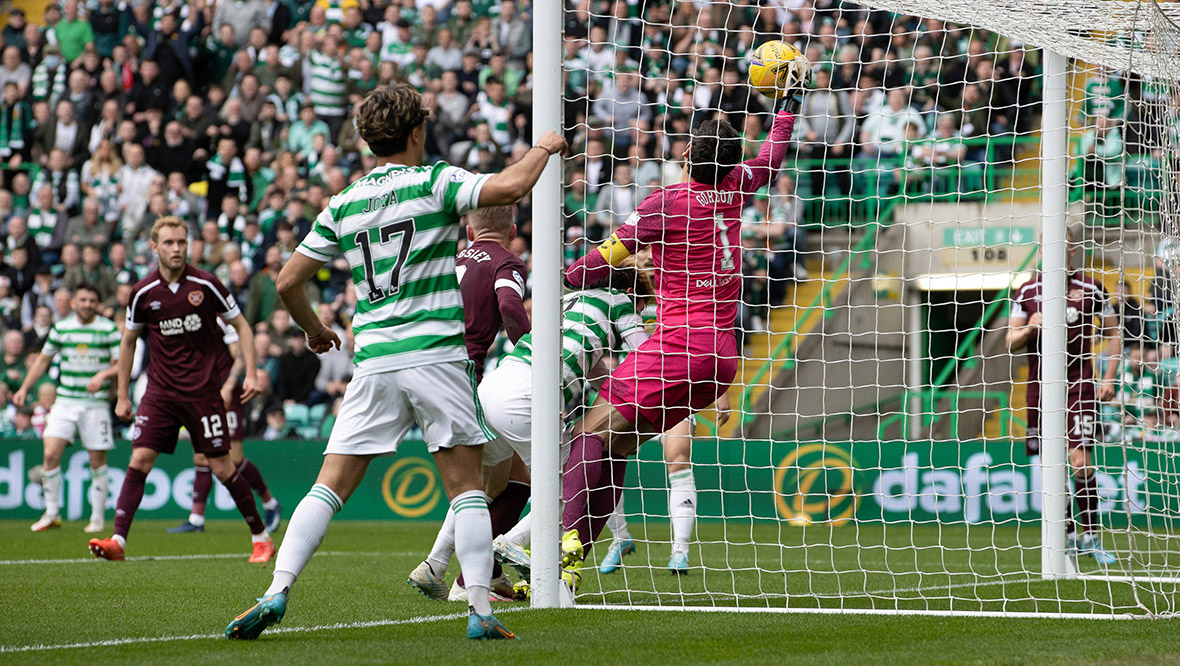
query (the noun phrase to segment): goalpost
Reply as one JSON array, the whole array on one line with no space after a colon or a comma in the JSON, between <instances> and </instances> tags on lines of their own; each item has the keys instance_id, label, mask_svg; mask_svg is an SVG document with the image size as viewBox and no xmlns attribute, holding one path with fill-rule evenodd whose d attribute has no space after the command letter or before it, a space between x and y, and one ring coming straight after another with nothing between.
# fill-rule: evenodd
<instances>
[{"instance_id":1,"label":"goalpost","mask_svg":"<svg viewBox=\"0 0 1180 666\"><path fill-rule=\"evenodd\" d=\"M531 602L534 607L578 606L716 610L1115 618L1176 615L1180 599L1180 260L1180 5L1142 0L1064 0L1016 3L867 0L857 6L825 0L785 0L760 9L742 0L710 3L534 2L533 132L565 131L572 153L546 172L533 195L533 516ZM639 549L614 573L597 572L612 537L606 530L593 548L572 601L560 579L561 279L564 266L602 241L653 187L675 181L686 134L704 119L724 115L755 153L770 119L744 98L746 56L770 38L794 44L810 59L824 104L805 108L780 178L752 199L743 218L744 274L737 334L743 345L728 424L712 408L697 415L692 458L697 518L686 575L669 574L668 480L659 443L645 443L631 462L623 509ZM1012 302L1039 272L1041 280L1039 455L1025 452L1027 355L1004 344ZM1096 386L1123 348L1114 394L1078 419L1076 342L1066 339L1080 317L1103 321L1097 303L1118 318L1117 345L1097 332L1091 358ZM1093 510L1079 512L1082 483L1071 466L1070 441L1092 438ZM1071 512L1076 522L1094 521L1110 563L1066 539ZM639 98L624 81L638 73ZM1096 283L1112 298L1090 297Z\"/></svg>"}]
</instances>

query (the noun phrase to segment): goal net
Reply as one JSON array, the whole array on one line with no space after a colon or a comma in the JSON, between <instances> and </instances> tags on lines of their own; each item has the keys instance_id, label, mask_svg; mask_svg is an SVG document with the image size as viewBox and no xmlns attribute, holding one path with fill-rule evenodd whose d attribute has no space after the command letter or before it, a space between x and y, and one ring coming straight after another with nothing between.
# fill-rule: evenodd
<instances>
[{"instance_id":1,"label":"goal net","mask_svg":"<svg viewBox=\"0 0 1180 666\"><path fill-rule=\"evenodd\" d=\"M622 501L587 556L574 597L577 604L641 607L1118 616L1173 615L1180 600L1180 315L1176 303L1180 265L1180 35L1177 5L1099 0L1038 2L896 0L743 2L565 2L561 100L534 99L536 106L560 103L570 147L561 185L564 265L569 266L628 223L645 195L681 180L689 137L706 120L725 119L741 134L743 160L757 155L770 130L774 104L747 85L748 55L760 44L778 38L798 48L813 65L812 79L781 170L744 205L740 220L742 255L736 322L737 366L726 415L710 406L662 438L643 443L628 467ZM567 425L584 415L596 397L592 386L564 411ZM620 364L626 351L617 343L606 358L607 368ZM567 328L594 327L594 322L567 312ZM555 469L533 469L536 479L557 478ZM650 332L661 325L651 309L644 315Z\"/></svg>"}]
</instances>

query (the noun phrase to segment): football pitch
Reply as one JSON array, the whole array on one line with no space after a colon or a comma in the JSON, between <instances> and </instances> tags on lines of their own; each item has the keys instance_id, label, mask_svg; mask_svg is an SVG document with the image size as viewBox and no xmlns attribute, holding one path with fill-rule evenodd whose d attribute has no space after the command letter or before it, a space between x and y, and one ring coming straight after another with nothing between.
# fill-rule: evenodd
<instances>
[{"instance_id":1,"label":"football pitch","mask_svg":"<svg viewBox=\"0 0 1180 666\"><path fill-rule=\"evenodd\" d=\"M477 644L464 638L464 605L426 600L405 584L406 575L427 553L437 528L434 524L338 521L294 591L285 621L253 642L231 642L223 638L224 626L268 586L271 566L248 565L246 531L238 521L211 521L204 535L170 535L163 532L172 522L142 521L134 524L128 562L112 563L89 558L79 522L45 534L31 534L25 521L0 521L0 663L270 664L451 663L530 664L557 663L651 664L730 663L872 664L963 663L1160 664L1180 662L1177 621L904 616L802 613L666 612L590 609L535 611L511 602L493 606L521 641ZM692 573L681 578L665 572L668 544L642 544L623 570L606 578L587 571L579 597L580 603L811 608L1018 611L1101 613L1113 606L1129 611L1136 604L1131 586L1090 581L1044 582L1016 573L1040 563L1032 529L939 527L796 528L702 523ZM667 524L654 524L651 539L666 539ZM1174 606L1177 598L1156 594L1156 606Z\"/></svg>"}]
</instances>

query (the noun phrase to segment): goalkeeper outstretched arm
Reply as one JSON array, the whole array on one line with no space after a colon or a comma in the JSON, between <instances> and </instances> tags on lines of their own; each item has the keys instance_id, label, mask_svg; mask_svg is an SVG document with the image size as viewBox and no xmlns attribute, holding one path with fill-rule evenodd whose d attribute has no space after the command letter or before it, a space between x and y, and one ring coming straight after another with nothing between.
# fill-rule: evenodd
<instances>
[{"instance_id":1,"label":"goalkeeper outstretched arm","mask_svg":"<svg viewBox=\"0 0 1180 666\"><path fill-rule=\"evenodd\" d=\"M670 212L667 202L667 190L661 187L645 198L623 226L597 248L580 259L566 272L566 283L570 288L583 289L604 279L612 266L617 266L644 246L661 238L663 221ZM719 190L737 191L748 197L766 185L779 169L787 153L795 122L801 91L788 98L774 120L769 136L762 146L757 156L737 165L715 186ZM691 145L688 152L689 159L694 154ZM686 167L685 178L690 173Z\"/></svg>"}]
</instances>

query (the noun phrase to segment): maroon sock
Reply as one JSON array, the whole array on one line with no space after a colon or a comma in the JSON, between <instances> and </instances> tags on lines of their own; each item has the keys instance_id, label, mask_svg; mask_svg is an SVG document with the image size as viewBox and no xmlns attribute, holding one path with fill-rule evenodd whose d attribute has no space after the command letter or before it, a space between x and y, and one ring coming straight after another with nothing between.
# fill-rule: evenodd
<instances>
[{"instance_id":1,"label":"maroon sock","mask_svg":"<svg viewBox=\"0 0 1180 666\"><path fill-rule=\"evenodd\" d=\"M257 507L250 485L241 474L235 472L230 478L223 483L229 491L235 503L250 529L251 533L255 535L263 533L265 528Z\"/></svg>"},{"instance_id":2,"label":"maroon sock","mask_svg":"<svg viewBox=\"0 0 1180 666\"><path fill-rule=\"evenodd\" d=\"M192 504L191 513L198 515L204 516L208 497L212 487L213 481L213 476L209 467L203 466L196 466L192 493Z\"/></svg>"},{"instance_id":3,"label":"maroon sock","mask_svg":"<svg viewBox=\"0 0 1180 666\"><path fill-rule=\"evenodd\" d=\"M134 468L127 468L118 499L115 515L115 526L114 535L126 538L135 513L142 500L145 489L147 474Z\"/></svg>"},{"instance_id":4,"label":"maroon sock","mask_svg":"<svg viewBox=\"0 0 1180 666\"><path fill-rule=\"evenodd\" d=\"M260 497L264 497L270 494L266 483L257 467L248 459L244 458L237 471L245 479L256 494Z\"/></svg>"},{"instance_id":5,"label":"maroon sock","mask_svg":"<svg viewBox=\"0 0 1180 666\"><path fill-rule=\"evenodd\" d=\"M589 502L589 521L591 533L591 537L589 541L584 540L584 552L588 552L593 542L601 533L609 517L613 512L622 494L628 460L624 458L620 459L611 457L606 472L599 488L591 490Z\"/></svg>"},{"instance_id":6,"label":"maroon sock","mask_svg":"<svg viewBox=\"0 0 1180 666\"><path fill-rule=\"evenodd\" d=\"M509 481L504 490L489 503L489 511L491 518L493 538L506 533L519 522L521 514L530 497L530 484L518 481ZM502 569L499 563L495 562L493 567L492 578L496 578L503 574Z\"/></svg>"},{"instance_id":7,"label":"maroon sock","mask_svg":"<svg viewBox=\"0 0 1180 666\"><path fill-rule=\"evenodd\" d=\"M1092 533L1098 529L1098 505L1099 501L1096 474L1092 471L1086 478L1075 477L1075 493L1078 506L1077 522L1080 529L1083 533Z\"/></svg>"},{"instance_id":8,"label":"maroon sock","mask_svg":"<svg viewBox=\"0 0 1180 666\"><path fill-rule=\"evenodd\" d=\"M589 490L598 487L603 474L605 442L602 437L589 433L583 433L574 438L571 444L571 451L562 479L562 497L564 504L562 518L563 530L576 529L582 541L586 543L592 539L588 512Z\"/></svg>"}]
</instances>

